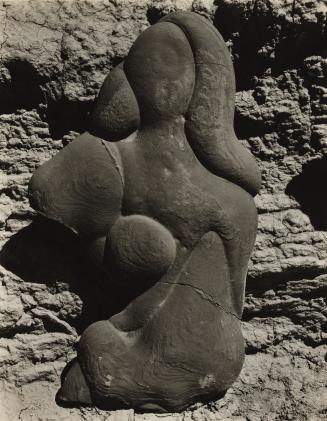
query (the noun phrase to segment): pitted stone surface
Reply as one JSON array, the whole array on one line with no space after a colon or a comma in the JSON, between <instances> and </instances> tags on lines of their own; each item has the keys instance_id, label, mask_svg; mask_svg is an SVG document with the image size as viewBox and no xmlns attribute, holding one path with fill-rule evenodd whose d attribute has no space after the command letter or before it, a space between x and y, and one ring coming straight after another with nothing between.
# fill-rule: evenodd
<instances>
[{"instance_id":1,"label":"pitted stone surface","mask_svg":"<svg viewBox=\"0 0 327 421\"><path fill-rule=\"evenodd\" d=\"M172 414L165 418L175 420L282 420L286 419L323 420L326 415L325 378L326 334L323 329L326 319L326 252L327 238L324 226L323 202L319 206L321 175L326 147L326 64L323 50L326 20L326 6L323 1L229 1L125 2L23 2L13 1L1 2L0 65L1 116L0 139L1 194L0 207L1 241L3 245L25 226L18 243L14 239L0 258L7 269L1 268L2 293L9 308L1 313L7 331L2 334L0 349L4 392L0 394L4 420L107 419L109 413L98 410L58 408L53 401L58 385L58 375L74 350L78 337L67 329L66 323L79 333L92 321L103 318L105 303L101 294L94 291L92 299L87 299L90 290L80 280L92 279L79 256L70 256L71 243L61 244L54 232L44 248L45 235L43 225L27 227L35 217L26 200L27 183L35 169L85 129L86 116L99 89L111 67L124 58L139 33L167 13L178 8L197 11L213 20L231 49L236 70L237 91L235 120L237 135L258 159L263 177L263 187L256 201L259 212L259 232L250 269L243 326L246 339L246 360L240 379L222 401L178 415ZM153 414L140 415L132 412L111 414L112 419L163 419ZM298 176L304 194L300 195L292 180ZM312 214L315 208L323 209L319 215ZM313 210L309 203L318 203Z\"/></svg>"}]
</instances>

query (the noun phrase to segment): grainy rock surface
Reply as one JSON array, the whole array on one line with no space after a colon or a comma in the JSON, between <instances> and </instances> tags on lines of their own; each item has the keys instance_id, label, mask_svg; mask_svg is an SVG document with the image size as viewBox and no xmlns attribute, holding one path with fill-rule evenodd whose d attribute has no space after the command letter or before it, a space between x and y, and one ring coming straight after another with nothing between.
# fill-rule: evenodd
<instances>
[{"instance_id":1,"label":"grainy rock surface","mask_svg":"<svg viewBox=\"0 0 327 421\"><path fill-rule=\"evenodd\" d=\"M167 0L161 1L69 0L1 0L0 7L0 241L0 421L104 420L168 420L181 421L226 420L251 421L278 420L327 420L326 365L327 227L327 200L325 184L327 173L327 43L326 26L327 6L323 0ZM199 405L181 414L134 414L133 410L110 412L90 408L74 409L58 407L54 400L63 367L75 354L75 345L81 332L90 322L107 317L107 298L103 292L103 278L87 261L74 237L59 226L37 218L29 206L26 196L27 184L35 168L58 151L86 127L96 94L109 70L125 56L137 35L168 12L176 9L193 10L213 21L230 47L234 62L237 82L235 125L238 137L256 156L263 175L263 187L256 201L259 212L258 236L249 269L243 327L247 349L246 361L240 378L221 400L204 406Z\"/></svg>"}]
</instances>

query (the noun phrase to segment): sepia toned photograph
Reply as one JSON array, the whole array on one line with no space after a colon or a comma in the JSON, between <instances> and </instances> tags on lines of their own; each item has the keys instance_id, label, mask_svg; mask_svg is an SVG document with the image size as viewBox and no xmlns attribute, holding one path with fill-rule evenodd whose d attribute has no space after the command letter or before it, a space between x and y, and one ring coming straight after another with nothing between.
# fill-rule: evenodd
<instances>
[{"instance_id":1,"label":"sepia toned photograph","mask_svg":"<svg viewBox=\"0 0 327 421\"><path fill-rule=\"evenodd\" d=\"M327 421L327 0L0 0L0 421Z\"/></svg>"}]
</instances>

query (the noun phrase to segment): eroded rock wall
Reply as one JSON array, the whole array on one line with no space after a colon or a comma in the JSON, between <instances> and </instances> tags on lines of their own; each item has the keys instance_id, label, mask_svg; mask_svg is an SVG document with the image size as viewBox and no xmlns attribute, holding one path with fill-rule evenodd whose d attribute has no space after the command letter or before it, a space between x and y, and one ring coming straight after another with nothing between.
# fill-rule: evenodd
<instances>
[{"instance_id":1,"label":"eroded rock wall","mask_svg":"<svg viewBox=\"0 0 327 421\"><path fill-rule=\"evenodd\" d=\"M256 201L259 213L258 236L249 269L243 327L247 348L247 356L240 379L222 400L179 414L170 414L164 419L179 420L322 420L327 418L326 371L327 210L326 178L327 174L327 46L326 23L327 7L324 0L198 0L133 1L95 0L2 0L0 4L0 238L2 250L0 256L0 420L151 420L160 418L152 414L140 415L130 411L107 412L96 409L71 409L58 407L54 400L62 368L74 355L79 335L88 324L108 315L108 300L116 301L102 292L106 281L87 264L79 245L71 234L54 224L36 219L26 197L27 184L35 168L51 156L87 127L88 116L99 88L110 69L124 58L137 35L170 11L179 9L196 11L211 20L221 32L231 51L235 66L237 85L235 125L238 138L250 149L257 159L263 175L263 187Z\"/></svg>"}]
</instances>

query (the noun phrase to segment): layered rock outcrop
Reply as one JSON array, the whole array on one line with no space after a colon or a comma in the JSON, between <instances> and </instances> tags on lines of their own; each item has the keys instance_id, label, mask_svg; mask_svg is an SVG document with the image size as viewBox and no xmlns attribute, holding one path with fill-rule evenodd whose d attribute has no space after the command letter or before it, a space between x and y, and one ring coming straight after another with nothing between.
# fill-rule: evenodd
<instances>
[{"instance_id":1,"label":"layered rock outcrop","mask_svg":"<svg viewBox=\"0 0 327 421\"><path fill-rule=\"evenodd\" d=\"M106 317L107 299L102 293L103 279L90 268L73 236L56 225L36 218L27 201L27 184L34 170L85 129L99 89L110 69L124 58L139 33L169 12L178 9L196 11L213 22L229 45L235 66L237 87L235 125L238 138L256 156L263 178L263 186L256 202L259 213L259 230L249 269L243 327L246 340L246 360L240 379L222 400L169 417L174 420L282 420L286 419L321 420L327 415L325 386L326 378L327 205L324 183L326 173L327 117L326 5L324 1L280 0L152 1L27 1L9 0L0 2L0 184L0 238L1 244L0 333L1 416L6 420L50 420L116 419L129 420L158 419L154 414L135 414L131 411L110 413L96 409L72 409L58 407L54 401L61 370L75 354L75 346L82 331L92 322Z\"/></svg>"}]
</instances>

